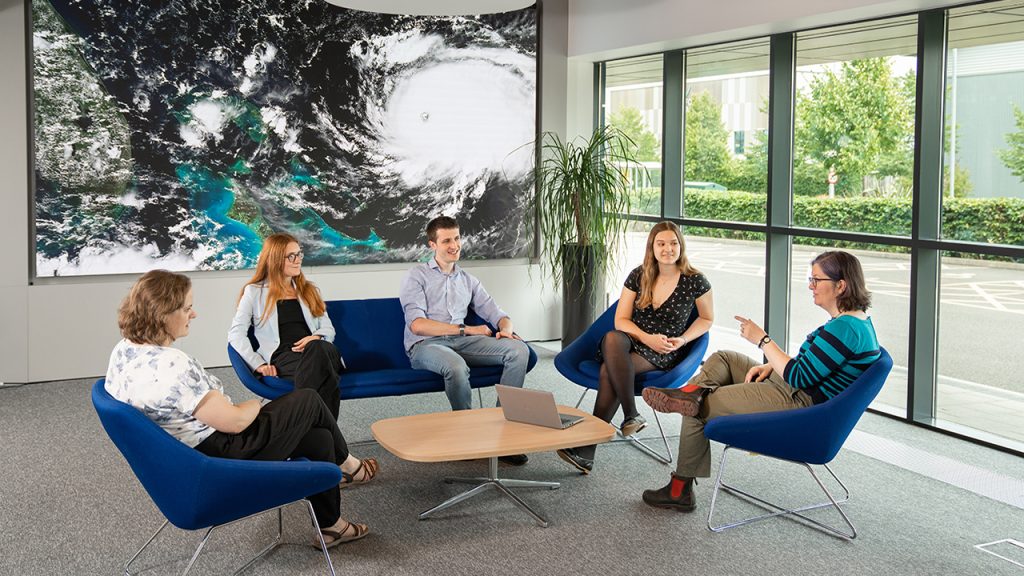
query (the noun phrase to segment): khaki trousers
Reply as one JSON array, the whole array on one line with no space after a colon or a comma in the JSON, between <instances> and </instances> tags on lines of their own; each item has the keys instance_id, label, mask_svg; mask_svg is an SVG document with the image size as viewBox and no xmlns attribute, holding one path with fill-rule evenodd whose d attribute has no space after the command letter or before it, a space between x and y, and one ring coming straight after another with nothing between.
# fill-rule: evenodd
<instances>
[{"instance_id":1,"label":"khaki trousers","mask_svg":"<svg viewBox=\"0 0 1024 576\"><path fill-rule=\"evenodd\" d=\"M676 473L679 477L710 477L710 442L704 435L704 427L707 421L718 416L786 410L811 406L813 402L807 393L790 387L774 370L768 379L762 382L744 383L745 376L751 368L760 364L744 354L731 351L717 351L707 359L699 372L688 383L709 389L696 417L683 417L680 435Z\"/></svg>"}]
</instances>

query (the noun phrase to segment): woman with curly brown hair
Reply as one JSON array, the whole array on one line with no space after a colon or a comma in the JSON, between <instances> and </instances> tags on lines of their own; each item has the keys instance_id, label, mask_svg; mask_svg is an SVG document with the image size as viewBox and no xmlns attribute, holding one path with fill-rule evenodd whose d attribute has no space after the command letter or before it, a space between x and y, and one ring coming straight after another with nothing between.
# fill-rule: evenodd
<instances>
[{"instance_id":1,"label":"woman with curly brown hair","mask_svg":"<svg viewBox=\"0 0 1024 576\"><path fill-rule=\"evenodd\" d=\"M198 316L192 306L191 282L188 277L163 270L156 270L143 274L120 306L118 321L123 338L114 348L108 365L105 388L115 398L136 407L163 429L186 445L214 457L255 460L282 460L299 457L338 464L344 477L360 484L370 479L362 460L351 455L335 419L316 392L306 389L296 390L262 406L257 398L234 404L224 392L220 381L204 369L198 361L172 345L178 339L188 335L191 321ZM340 517L340 485L309 497L326 544L330 546L362 538L368 533L367 525L350 522Z\"/></svg>"}]
</instances>

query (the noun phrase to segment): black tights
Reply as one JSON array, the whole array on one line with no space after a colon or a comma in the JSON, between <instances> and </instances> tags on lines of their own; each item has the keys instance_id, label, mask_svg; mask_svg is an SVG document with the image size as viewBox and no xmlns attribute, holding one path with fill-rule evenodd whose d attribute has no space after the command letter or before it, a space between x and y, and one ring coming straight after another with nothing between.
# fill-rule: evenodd
<instances>
[{"instance_id":1,"label":"black tights","mask_svg":"<svg viewBox=\"0 0 1024 576\"><path fill-rule=\"evenodd\" d=\"M651 363L632 351L632 342L626 333L616 330L607 332L601 343L602 361L599 376L599 385L593 414L606 422L610 422L621 404L624 420L638 415L635 402L635 375L657 369ZM596 444L577 449L577 453L586 458L592 459L596 449Z\"/></svg>"}]
</instances>

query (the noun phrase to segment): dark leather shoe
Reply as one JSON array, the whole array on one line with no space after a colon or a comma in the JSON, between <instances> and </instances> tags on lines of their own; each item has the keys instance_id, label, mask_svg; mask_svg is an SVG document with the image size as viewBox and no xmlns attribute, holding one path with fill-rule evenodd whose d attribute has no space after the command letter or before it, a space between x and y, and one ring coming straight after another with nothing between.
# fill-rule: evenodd
<instances>
[{"instance_id":1,"label":"dark leather shoe","mask_svg":"<svg viewBox=\"0 0 1024 576\"><path fill-rule=\"evenodd\" d=\"M648 387L643 390L642 394L645 401L652 409L664 413L677 413L690 417L698 415L702 400L708 389L703 388L690 392L685 392L680 388L658 388Z\"/></svg>"},{"instance_id":2,"label":"dark leather shoe","mask_svg":"<svg viewBox=\"0 0 1024 576\"><path fill-rule=\"evenodd\" d=\"M528 456L525 454L519 454L515 455L501 456L497 459L502 463L514 466L521 466L525 465L528 461Z\"/></svg>"},{"instance_id":3,"label":"dark leather shoe","mask_svg":"<svg viewBox=\"0 0 1024 576\"><path fill-rule=\"evenodd\" d=\"M660 508L671 509L683 512L691 512L695 510L696 506L693 491L693 484L697 481L693 478L678 477L673 474L669 484L657 490L645 490L642 495L643 501L649 505ZM672 485L675 480L683 481L683 486L678 496L673 497L672 490Z\"/></svg>"},{"instance_id":4,"label":"dark leather shoe","mask_svg":"<svg viewBox=\"0 0 1024 576\"><path fill-rule=\"evenodd\" d=\"M594 460L580 456L574 448L558 449L556 453L561 459L569 463L584 475L588 475L593 468Z\"/></svg>"}]
</instances>

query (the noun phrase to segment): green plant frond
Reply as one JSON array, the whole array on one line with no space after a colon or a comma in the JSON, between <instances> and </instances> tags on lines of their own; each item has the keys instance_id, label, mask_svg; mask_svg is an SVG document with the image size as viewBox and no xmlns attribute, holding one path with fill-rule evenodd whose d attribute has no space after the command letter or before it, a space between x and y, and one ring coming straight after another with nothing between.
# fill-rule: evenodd
<instances>
[{"instance_id":1,"label":"green plant frond","mask_svg":"<svg viewBox=\"0 0 1024 576\"><path fill-rule=\"evenodd\" d=\"M540 257L542 264L558 283L565 273L574 274L576 270L564 270L561 260L562 246L572 244L593 246L598 269L607 274L611 267L610 257L620 245L628 223L622 216L630 211L629 181L628 167L643 166L633 155L636 145L630 138L612 125L595 129L589 138L579 137L565 141L557 133L547 132L541 134L537 148L541 156L537 163L537 188L534 199L540 237Z\"/></svg>"}]
</instances>

